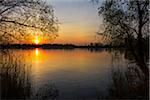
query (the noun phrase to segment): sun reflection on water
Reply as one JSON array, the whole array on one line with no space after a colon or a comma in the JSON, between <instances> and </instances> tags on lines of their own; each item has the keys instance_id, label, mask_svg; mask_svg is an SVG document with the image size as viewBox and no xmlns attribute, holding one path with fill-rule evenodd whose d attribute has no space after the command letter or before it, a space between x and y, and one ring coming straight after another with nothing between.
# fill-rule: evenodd
<instances>
[{"instance_id":1,"label":"sun reflection on water","mask_svg":"<svg viewBox=\"0 0 150 100\"><path fill-rule=\"evenodd\" d=\"M37 47L35 50L35 55L38 56L39 55L39 51Z\"/></svg>"},{"instance_id":2,"label":"sun reflection on water","mask_svg":"<svg viewBox=\"0 0 150 100\"><path fill-rule=\"evenodd\" d=\"M32 57L31 55L33 62L35 62L37 64L42 63L46 61L48 57L45 51L39 48L35 48L33 51L32 55L33 53Z\"/></svg>"},{"instance_id":3,"label":"sun reflection on water","mask_svg":"<svg viewBox=\"0 0 150 100\"><path fill-rule=\"evenodd\" d=\"M35 53L35 57L34 61L38 64L39 63L39 59L40 53L38 48L37 47L34 51Z\"/></svg>"}]
</instances>

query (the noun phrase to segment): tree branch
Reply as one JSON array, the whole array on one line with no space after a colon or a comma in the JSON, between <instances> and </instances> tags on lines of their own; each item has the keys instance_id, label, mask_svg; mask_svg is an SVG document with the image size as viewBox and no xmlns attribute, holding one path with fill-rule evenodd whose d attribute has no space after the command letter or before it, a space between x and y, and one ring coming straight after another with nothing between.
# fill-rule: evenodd
<instances>
[{"instance_id":1,"label":"tree branch","mask_svg":"<svg viewBox=\"0 0 150 100\"><path fill-rule=\"evenodd\" d=\"M29 25L15 21L5 20L1 19L0 22L4 22L16 24L27 27L38 28L40 28L32 25Z\"/></svg>"}]
</instances>

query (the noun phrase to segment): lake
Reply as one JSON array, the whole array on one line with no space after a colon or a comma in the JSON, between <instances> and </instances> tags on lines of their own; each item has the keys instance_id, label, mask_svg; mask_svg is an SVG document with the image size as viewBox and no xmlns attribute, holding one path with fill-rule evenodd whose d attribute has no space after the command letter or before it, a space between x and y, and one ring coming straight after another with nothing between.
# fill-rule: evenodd
<instances>
[{"instance_id":1,"label":"lake","mask_svg":"<svg viewBox=\"0 0 150 100\"><path fill-rule=\"evenodd\" d=\"M25 50L17 49L8 49L0 50L0 66L1 70L0 72L1 78L0 82L1 86L1 98L4 99L40 99L38 100L45 99L89 99L112 98L133 98L137 95L137 98L147 98L147 90L144 81L142 80L144 76L137 64L129 52L127 52L124 50L94 49L43 49L37 48L35 49L29 49Z\"/></svg>"}]
</instances>

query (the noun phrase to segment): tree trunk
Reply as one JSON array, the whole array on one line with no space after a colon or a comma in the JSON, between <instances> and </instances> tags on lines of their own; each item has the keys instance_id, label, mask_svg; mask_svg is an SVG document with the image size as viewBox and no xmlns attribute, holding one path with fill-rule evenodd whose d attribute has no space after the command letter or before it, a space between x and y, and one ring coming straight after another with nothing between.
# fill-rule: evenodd
<instances>
[{"instance_id":1,"label":"tree trunk","mask_svg":"<svg viewBox=\"0 0 150 100\"><path fill-rule=\"evenodd\" d=\"M137 0L138 12L138 35L137 33L138 37L137 39L138 39L137 47L138 45L138 49L137 52L138 50L137 55L139 56L138 60L139 58L139 64L141 68L141 69L146 76L147 77L149 77L149 69L146 64L144 57L144 48L143 44L144 46L142 34L142 30L143 24L142 26L143 22L142 21L143 19L141 7L139 3L139 0Z\"/></svg>"}]
</instances>

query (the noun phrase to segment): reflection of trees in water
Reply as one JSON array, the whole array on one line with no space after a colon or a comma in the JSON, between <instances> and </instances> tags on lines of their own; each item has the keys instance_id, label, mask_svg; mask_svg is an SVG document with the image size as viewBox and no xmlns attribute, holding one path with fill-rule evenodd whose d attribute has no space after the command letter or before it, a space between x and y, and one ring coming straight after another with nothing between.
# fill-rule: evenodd
<instances>
[{"instance_id":1,"label":"reflection of trees in water","mask_svg":"<svg viewBox=\"0 0 150 100\"><path fill-rule=\"evenodd\" d=\"M104 48L88 48L88 51L93 52L101 52L105 50Z\"/></svg>"},{"instance_id":2,"label":"reflection of trees in water","mask_svg":"<svg viewBox=\"0 0 150 100\"><path fill-rule=\"evenodd\" d=\"M4 99L10 99L23 98L21 99L29 98L31 93L31 81L29 76L30 70L30 65L25 64L24 61L24 55L18 55L14 54L14 52L13 51L5 50L1 52L2 59L1 72L1 98Z\"/></svg>"},{"instance_id":3,"label":"reflection of trees in water","mask_svg":"<svg viewBox=\"0 0 150 100\"><path fill-rule=\"evenodd\" d=\"M148 93L149 85L148 80L145 80L147 76L143 73L141 69L138 65L139 61L138 63L135 63L135 59L133 63L132 61L133 61L132 55L131 57L130 53L125 52L125 55L121 54L121 57L117 52L113 52L112 57L112 71L111 69L112 81L113 83L110 89L110 97L113 98L141 98L148 99ZM130 59L131 63L127 63L125 65L122 61L124 57L125 56L129 61Z\"/></svg>"},{"instance_id":4,"label":"reflection of trees in water","mask_svg":"<svg viewBox=\"0 0 150 100\"><path fill-rule=\"evenodd\" d=\"M0 91L1 94L0 95L2 99L27 99L31 98L42 99L47 99L51 98L53 99L57 97L58 95L58 91L54 85L45 85L45 86L40 88L38 92L36 93L36 97L33 96L32 86L31 75L30 77L31 69L31 65L26 63L25 57L28 56L22 53L18 54L20 53L13 52L13 50L1 50L0 53L1 58L0 73L1 76L0 81L1 90Z\"/></svg>"}]
</instances>

